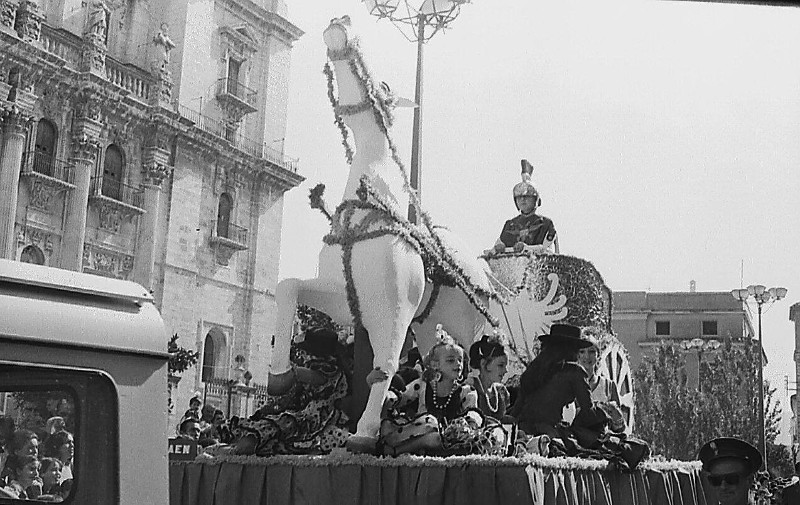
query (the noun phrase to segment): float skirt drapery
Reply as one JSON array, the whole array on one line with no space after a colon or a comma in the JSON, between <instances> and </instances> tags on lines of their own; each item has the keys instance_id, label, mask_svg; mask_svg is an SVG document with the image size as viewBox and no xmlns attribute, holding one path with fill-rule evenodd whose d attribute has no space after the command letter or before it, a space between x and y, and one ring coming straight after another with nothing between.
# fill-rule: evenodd
<instances>
[{"instance_id":1,"label":"float skirt drapery","mask_svg":"<svg viewBox=\"0 0 800 505\"><path fill-rule=\"evenodd\" d=\"M679 462L645 464L633 473L609 469L606 462L581 460L574 458L509 458L469 457L438 458L406 457L388 459L363 456L342 455L338 457L283 456L270 458L233 457L170 463L170 505L222 505L229 504L252 505L370 505L374 504L399 505L467 505L471 504L538 505L637 505L642 504L675 505L707 505L699 464Z\"/></svg>"}]
</instances>

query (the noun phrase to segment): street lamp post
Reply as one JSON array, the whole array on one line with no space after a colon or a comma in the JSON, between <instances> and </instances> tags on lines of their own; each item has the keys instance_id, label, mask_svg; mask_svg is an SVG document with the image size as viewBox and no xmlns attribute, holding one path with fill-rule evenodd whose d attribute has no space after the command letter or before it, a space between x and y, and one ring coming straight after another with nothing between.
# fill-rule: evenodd
<instances>
[{"instance_id":1,"label":"street lamp post","mask_svg":"<svg viewBox=\"0 0 800 505\"><path fill-rule=\"evenodd\" d=\"M785 297L787 293L787 289L782 287L773 287L768 289L762 285L750 285L746 288L732 290L731 293L734 298L746 304L752 299L757 304L758 324L759 356L758 376L759 412L759 447L762 452L764 469L768 469L766 437L765 434L766 429L764 407L763 362L763 355L762 316L764 304L768 306L777 301Z\"/></svg>"},{"instance_id":2,"label":"street lamp post","mask_svg":"<svg viewBox=\"0 0 800 505\"><path fill-rule=\"evenodd\" d=\"M459 14L461 5L470 1L466 0L362 0L366 5L370 14L380 19L389 19L409 41L417 43L417 56L415 98L417 106L414 111L412 139L412 148L409 182L421 201L422 134L423 58L423 44L441 30L447 28ZM413 201L409 203L408 220L414 224L417 220L416 211Z\"/></svg>"}]
</instances>

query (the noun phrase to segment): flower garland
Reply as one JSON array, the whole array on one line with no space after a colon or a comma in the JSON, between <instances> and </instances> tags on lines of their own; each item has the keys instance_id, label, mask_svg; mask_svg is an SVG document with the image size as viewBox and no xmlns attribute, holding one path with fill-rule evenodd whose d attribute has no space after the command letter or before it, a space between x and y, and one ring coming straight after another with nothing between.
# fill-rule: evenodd
<instances>
[{"instance_id":1,"label":"flower garland","mask_svg":"<svg viewBox=\"0 0 800 505\"><path fill-rule=\"evenodd\" d=\"M389 458L363 454L352 454L343 449L337 449L327 455L281 455L268 457L221 454L213 457L199 456L193 461L171 461L169 465L185 465L194 463L214 466L227 463L257 466L329 467L346 465L380 467L437 467L441 468L470 466L502 468L507 467L532 467L536 469L563 471L604 471L614 469L608 460L594 460L575 457L560 457L550 458L532 454L509 457L477 454L442 457L405 454ZM700 471L701 465L700 461L654 460L647 460L638 465L636 472L646 472L650 471L691 473Z\"/></svg>"},{"instance_id":2,"label":"flower garland","mask_svg":"<svg viewBox=\"0 0 800 505\"><path fill-rule=\"evenodd\" d=\"M330 62L327 62L324 67L323 72L327 78L327 91L328 97L334 107L334 121L342 136L342 144L345 150L345 156L348 164L352 164L352 162L354 151L350 144L348 130L337 108L338 104L338 100L335 98L334 85L334 77Z\"/></svg>"},{"instance_id":3,"label":"flower garland","mask_svg":"<svg viewBox=\"0 0 800 505\"><path fill-rule=\"evenodd\" d=\"M400 215L372 188L366 177L362 177L357 194L360 200L346 200L337 207L333 217L331 232L322 239L326 245L342 245L343 253L343 265L347 300L356 325L362 325L362 316L352 273L352 250L355 243L380 237L386 235L393 235L403 238L422 258L427 272L438 272L440 279L434 280L434 284L446 282L460 289L475 308L496 328L499 323L479 296L492 296L468 280L468 276L441 242L433 241L416 226ZM353 223L353 216L357 210L368 211L358 224ZM430 312L428 306L425 311Z\"/></svg>"}]
</instances>

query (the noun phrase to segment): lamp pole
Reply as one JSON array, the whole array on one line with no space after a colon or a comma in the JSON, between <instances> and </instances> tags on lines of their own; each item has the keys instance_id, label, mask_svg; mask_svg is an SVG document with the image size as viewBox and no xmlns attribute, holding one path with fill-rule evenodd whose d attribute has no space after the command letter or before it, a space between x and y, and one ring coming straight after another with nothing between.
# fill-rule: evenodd
<instances>
[{"instance_id":1,"label":"lamp pole","mask_svg":"<svg viewBox=\"0 0 800 505\"><path fill-rule=\"evenodd\" d=\"M764 355L763 344L762 321L763 308L765 304L769 306L773 303L785 297L787 292L786 288L778 287L773 287L768 289L762 285L750 285L746 288L732 290L731 293L734 298L746 304L752 299L757 303L758 325L759 357L758 367L759 431L759 449L762 453L763 459L763 469L768 469L767 452L766 427L764 401L763 361Z\"/></svg>"},{"instance_id":2,"label":"lamp pole","mask_svg":"<svg viewBox=\"0 0 800 505\"><path fill-rule=\"evenodd\" d=\"M410 42L417 42L417 55L415 97L416 107L414 111L411 160L409 182L421 202L422 138L423 62L423 51L424 43L429 40L439 31L448 27L460 12L460 6L470 0L362 0L371 14L379 19L388 18ZM409 203L408 218L410 222L416 223L418 218L413 201Z\"/></svg>"},{"instance_id":3,"label":"lamp pole","mask_svg":"<svg viewBox=\"0 0 800 505\"><path fill-rule=\"evenodd\" d=\"M420 180L422 129L422 105L423 83L423 57L425 22L424 17L421 13L418 18L417 63L416 69L415 102L418 106L414 108L412 138L411 164L410 171L410 186L417 191L417 195L421 202L422 194ZM417 223L416 209L412 202L409 202L408 214L408 218L411 223Z\"/></svg>"}]
</instances>

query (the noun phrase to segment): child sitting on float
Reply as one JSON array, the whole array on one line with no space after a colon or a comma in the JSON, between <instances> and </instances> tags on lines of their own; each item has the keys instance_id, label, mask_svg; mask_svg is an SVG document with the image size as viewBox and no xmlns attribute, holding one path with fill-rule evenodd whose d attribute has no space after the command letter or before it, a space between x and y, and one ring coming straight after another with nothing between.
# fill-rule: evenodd
<instances>
[{"instance_id":1,"label":"child sitting on float","mask_svg":"<svg viewBox=\"0 0 800 505\"><path fill-rule=\"evenodd\" d=\"M234 454L268 456L279 454L313 454L326 453L343 445L348 435L344 428L348 419L342 410L341 401L348 393L348 386L340 356L337 332L328 329L314 328L306 331L302 342L293 344L291 360L294 366L290 381L279 389L268 390L269 398L249 419L239 420L235 418L231 420L231 433L237 441L233 447Z\"/></svg>"},{"instance_id":2,"label":"child sitting on float","mask_svg":"<svg viewBox=\"0 0 800 505\"><path fill-rule=\"evenodd\" d=\"M473 388L462 383L462 375L468 363L468 358L463 348L438 325L437 330L438 341L423 358L424 369L422 377L409 383L399 397L389 393L385 404L380 441L384 454L393 455L404 453L439 453L469 439L477 438L484 421L477 408L478 396ZM367 382L371 385L388 379L388 374L376 367L367 377ZM412 403L416 405L416 417L410 418L397 412Z\"/></svg>"},{"instance_id":3,"label":"child sitting on float","mask_svg":"<svg viewBox=\"0 0 800 505\"><path fill-rule=\"evenodd\" d=\"M599 357L601 351L599 339L595 336L584 332L583 338L590 342L590 346L580 349L578 355L578 362L584 369L589 376L587 380L590 390L591 400L609 416L609 427L612 432L619 433L626 431L626 423L620 407L621 403L618 389L615 383L601 374Z\"/></svg>"},{"instance_id":4,"label":"child sitting on float","mask_svg":"<svg viewBox=\"0 0 800 505\"><path fill-rule=\"evenodd\" d=\"M466 384L474 388L478 396L478 407L485 416L503 422L514 421L505 415L510 402L510 393L502 381L507 371L508 359L505 346L499 333L492 335L484 335L469 348L469 363L473 371L467 379Z\"/></svg>"}]
</instances>

